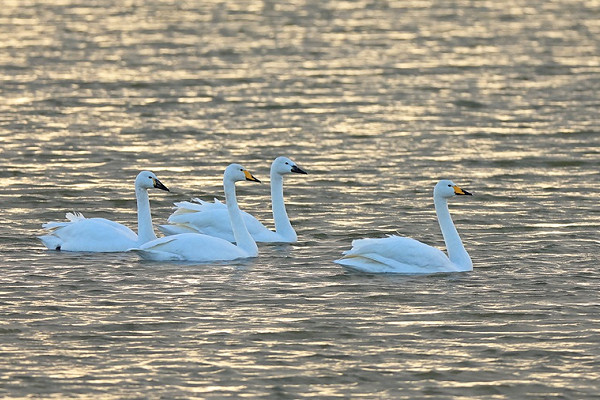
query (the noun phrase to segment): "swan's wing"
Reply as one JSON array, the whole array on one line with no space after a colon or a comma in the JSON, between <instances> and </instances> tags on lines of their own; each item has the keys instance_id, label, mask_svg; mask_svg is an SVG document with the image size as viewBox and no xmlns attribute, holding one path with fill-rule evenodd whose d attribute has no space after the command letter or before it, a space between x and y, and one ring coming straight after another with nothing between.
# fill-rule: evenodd
<instances>
[{"instance_id":1,"label":"swan's wing","mask_svg":"<svg viewBox=\"0 0 600 400\"><path fill-rule=\"evenodd\" d=\"M92 227L97 226L102 231L106 229L113 229L121 232L126 236L133 240L137 240L137 234L127 227L122 224L103 218L85 218L82 213L75 212L73 213L66 213L66 218L70 221L66 222L50 222L42 225L44 229L49 230L62 227L72 227L76 226L78 228L71 228L69 229L78 232L82 230L92 229Z\"/></svg>"},{"instance_id":2,"label":"swan's wing","mask_svg":"<svg viewBox=\"0 0 600 400\"><path fill-rule=\"evenodd\" d=\"M124 251L131 247L135 246L137 242L137 236L132 230L121 224L102 218L93 218L89 219L80 214L67 214L67 218L71 221L63 223L53 223L45 224L44 227L51 232L38 238L50 249L54 250L75 251L106 252L117 252Z\"/></svg>"},{"instance_id":3,"label":"swan's wing","mask_svg":"<svg viewBox=\"0 0 600 400\"><path fill-rule=\"evenodd\" d=\"M375 253L371 253L358 256L347 256L335 261L336 263L358 271L370 273L398 273L413 274L422 273L421 270L412 265L404 264L392 259L384 257Z\"/></svg>"},{"instance_id":4,"label":"swan's wing","mask_svg":"<svg viewBox=\"0 0 600 400\"><path fill-rule=\"evenodd\" d=\"M158 228L163 234L168 235L174 235L184 233L198 233L197 229L195 229L187 225L183 224L176 224L168 225L170 224L166 224L164 225L159 225Z\"/></svg>"},{"instance_id":5,"label":"swan's wing","mask_svg":"<svg viewBox=\"0 0 600 400\"><path fill-rule=\"evenodd\" d=\"M150 260L163 260L184 261L183 257L170 249L169 243L178 239L176 235L160 238L147 242L136 248L131 248L127 250L138 253L142 258Z\"/></svg>"},{"instance_id":6,"label":"swan's wing","mask_svg":"<svg viewBox=\"0 0 600 400\"><path fill-rule=\"evenodd\" d=\"M368 272L393 273L404 273L411 274L445 272L456 271L457 267L452 264L446 255L440 250L410 238L395 236L390 236L386 238L374 239L361 239L353 241L352 246L337 263Z\"/></svg>"},{"instance_id":7,"label":"swan's wing","mask_svg":"<svg viewBox=\"0 0 600 400\"><path fill-rule=\"evenodd\" d=\"M226 205L215 199L214 203L205 202L199 199L194 199L196 203L188 202L184 202L176 203L177 207L176 211L167 219L171 225L158 227L160 230L167 234L182 233L192 231L224 239L231 242L235 242L228 211ZM271 231L252 215L246 212L241 211L244 222L251 236L258 242L265 242L282 241L276 233Z\"/></svg>"},{"instance_id":8,"label":"swan's wing","mask_svg":"<svg viewBox=\"0 0 600 400\"><path fill-rule=\"evenodd\" d=\"M180 208L167 219L170 224L180 226L179 230L185 228L193 230L197 232L212 236L218 237L231 242L235 241L227 209L214 209L210 208L202 211L183 211Z\"/></svg>"},{"instance_id":9,"label":"swan's wing","mask_svg":"<svg viewBox=\"0 0 600 400\"><path fill-rule=\"evenodd\" d=\"M226 205L215 198L213 203L207 202L198 198L193 198L191 202L187 201L179 202L174 203L175 207L174 215L183 214L191 212L195 212L213 210L222 209L226 209Z\"/></svg>"},{"instance_id":10,"label":"swan's wing","mask_svg":"<svg viewBox=\"0 0 600 400\"><path fill-rule=\"evenodd\" d=\"M185 233L161 238L151 241L131 250L138 253L143 258L157 260L173 260L202 262L225 261L248 257L248 254L238 247L225 240L219 238L197 233Z\"/></svg>"},{"instance_id":11,"label":"swan's wing","mask_svg":"<svg viewBox=\"0 0 600 400\"><path fill-rule=\"evenodd\" d=\"M101 224L110 226L113 229L120 232L131 240L137 241L137 234L132 230L128 227L122 224L107 219L101 218L92 218L88 221L93 221Z\"/></svg>"},{"instance_id":12,"label":"swan's wing","mask_svg":"<svg viewBox=\"0 0 600 400\"><path fill-rule=\"evenodd\" d=\"M243 219L248 231L256 242L268 243L285 242L290 242L287 240L277 233L269 229L262 223L256 218L250 214L246 212L242 211L242 215Z\"/></svg>"}]
</instances>

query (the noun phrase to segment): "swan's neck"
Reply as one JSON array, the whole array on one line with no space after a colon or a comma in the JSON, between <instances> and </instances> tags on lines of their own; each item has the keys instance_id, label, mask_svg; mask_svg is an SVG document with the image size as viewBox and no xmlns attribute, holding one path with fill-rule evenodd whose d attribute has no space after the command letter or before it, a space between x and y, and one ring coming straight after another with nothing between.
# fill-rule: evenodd
<instances>
[{"instance_id":1,"label":"swan's neck","mask_svg":"<svg viewBox=\"0 0 600 400\"><path fill-rule=\"evenodd\" d=\"M445 243L447 248L448 256L451 262L463 268L468 269L472 268L472 262L470 257L465 249L463 244L455 227L449 212L447 201L446 199L439 197L434 197L434 203L438 220Z\"/></svg>"},{"instance_id":2,"label":"swan's neck","mask_svg":"<svg viewBox=\"0 0 600 400\"><path fill-rule=\"evenodd\" d=\"M135 191L136 195L137 205L138 229L138 240L139 244L142 244L157 238L154 232L152 222L150 209L149 196L147 190L143 188L136 188Z\"/></svg>"},{"instance_id":3,"label":"swan's neck","mask_svg":"<svg viewBox=\"0 0 600 400\"><path fill-rule=\"evenodd\" d=\"M271 183L271 189L272 209L276 232L287 240L292 241L297 240L297 235L291 224L285 208L283 192L283 176L272 171L270 175Z\"/></svg>"},{"instance_id":4,"label":"swan's neck","mask_svg":"<svg viewBox=\"0 0 600 400\"><path fill-rule=\"evenodd\" d=\"M258 255L258 248L254 240L248 231L243 219L242 215L237 202L235 186L234 182L228 180L224 180L224 188L227 208L234 236L237 246L246 252L251 256L255 256Z\"/></svg>"}]
</instances>

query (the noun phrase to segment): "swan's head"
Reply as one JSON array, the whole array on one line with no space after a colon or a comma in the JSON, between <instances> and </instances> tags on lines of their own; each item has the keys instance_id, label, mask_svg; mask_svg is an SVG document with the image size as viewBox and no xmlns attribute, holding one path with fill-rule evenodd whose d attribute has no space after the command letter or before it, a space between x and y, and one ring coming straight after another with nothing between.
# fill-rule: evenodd
<instances>
[{"instance_id":1,"label":"swan's head","mask_svg":"<svg viewBox=\"0 0 600 400\"><path fill-rule=\"evenodd\" d=\"M261 181L256 178L240 164L230 164L225 170L224 176L224 180L228 180L233 182L244 181L246 180L260 183Z\"/></svg>"},{"instance_id":2,"label":"swan's head","mask_svg":"<svg viewBox=\"0 0 600 400\"><path fill-rule=\"evenodd\" d=\"M146 189L157 188L162 190L169 191L169 190L156 176L153 172L147 171L142 171L137 175L135 182L135 187L140 188Z\"/></svg>"},{"instance_id":3,"label":"swan's head","mask_svg":"<svg viewBox=\"0 0 600 400\"><path fill-rule=\"evenodd\" d=\"M457 185L453 182L449 180L441 180L435 185L434 190L434 197L439 197L448 198L452 197L456 195L470 195L472 194L462 189Z\"/></svg>"},{"instance_id":4,"label":"swan's head","mask_svg":"<svg viewBox=\"0 0 600 400\"><path fill-rule=\"evenodd\" d=\"M271 167L271 171L281 175L292 173L307 174L307 173L299 167L290 159L284 156L280 156L274 160Z\"/></svg>"}]
</instances>

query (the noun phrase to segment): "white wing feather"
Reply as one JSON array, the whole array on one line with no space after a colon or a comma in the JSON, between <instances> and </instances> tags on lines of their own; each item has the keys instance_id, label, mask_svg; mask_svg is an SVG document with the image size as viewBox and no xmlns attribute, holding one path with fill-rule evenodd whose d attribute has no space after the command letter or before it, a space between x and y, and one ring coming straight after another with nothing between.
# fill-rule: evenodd
<instances>
[{"instance_id":1,"label":"white wing feather","mask_svg":"<svg viewBox=\"0 0 600 400\"><path fill-rule=\"evenodd\" d=\"M451 272L459 270L442 251L411 238L396 236L390 236L385 238L373 239L364 239L354 240L351 249L343 253L343 257L335 262L358 270L375 273L395 273L416 274L446 272Z\"/></svg>"},{"instance_id":2,"label":"white wing feather","mask_svg":"<svg viewBox=\"0 0 600 400\"><path fill-rule=\"evenodd\" d=\"M176 235L168 236L151 241L131 250L138 253L143 258L153 260L180 260L200 262L227 261L248 257L250 255L240 248L225 240L219 238L197 233L185 233Z\"/></svg>"},{"instance_id":3,"label":"white wing feather","mask_svg":"<svg viewBox=\"0 0 600 400\"><path fill-rule=\"evenodd\" d=\"M127 227L123 225L107 219L101 218L86 218L80 213L67 213L66 217L70 222L50 222L43 225L44 228L50 232L46 235L38 237L49 249L71 251L114 252L121 252L137 245L137 234Z\"/></svg>"},{"instance_id":4,"label":"white wing feather","mask_svg":"<svg viewBox=\"0 0 600 400\"><path fill-rule=\"evenodd\" d=\"M226 205L218 200L214 199L214 203L206 202L195 197L192 202L181 202L175 203L176 207L176 211L168 218L169 225L161 225L158 227L160 231L168 235L190 232L196 232L224 239L230 242L235 242L232 228ZM262 223L249 213L241 211L244 222L249 232L256 242L268 242L281 241L281 238L274 232L265 227Z\"/></svg>"}]
</instances>

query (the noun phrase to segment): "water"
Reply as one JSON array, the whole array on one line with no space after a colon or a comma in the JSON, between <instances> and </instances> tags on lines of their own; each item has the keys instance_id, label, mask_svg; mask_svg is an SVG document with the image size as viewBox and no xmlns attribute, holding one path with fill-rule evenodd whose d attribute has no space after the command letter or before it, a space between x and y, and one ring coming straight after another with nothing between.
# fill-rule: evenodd
<instances>
[{"instance_id":1,"label":"water","mask_svg":"<svg viewBox=\"0 0 600 400\"><path fill-rule=\"evenodd\" d=\"M0 80L1 189L0 238L0 395L9 398L299 398L595 398L600 377L598 296L599 164L598 90L600 86L600 5L594 1L306 1L40 1L4 0L0 12ZM221 174L227 164L238 161L267 183L269 164L278 155L288 155L310 174L285 180L287 206L300 240L294 245L261 245L259 258L236 263L207 265L146 262L131 254L74 254L46 251L37 240L43 222L63 219L65 212L74 210L136 226L132 181L139 170L151 168L172 191L150 193L155 225L165 221L175 200L222 197ZM399 233L444 248L430 198L434 183L447 177L476 195L453 200L449 207L475 266L473 273L426 276L376 276L350 272L331 262L357 238ZM268 184L238 184L240 206L271 225Z\"/></svg>"}]
</instances>

